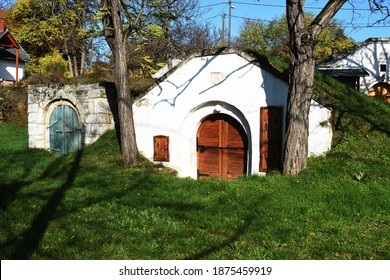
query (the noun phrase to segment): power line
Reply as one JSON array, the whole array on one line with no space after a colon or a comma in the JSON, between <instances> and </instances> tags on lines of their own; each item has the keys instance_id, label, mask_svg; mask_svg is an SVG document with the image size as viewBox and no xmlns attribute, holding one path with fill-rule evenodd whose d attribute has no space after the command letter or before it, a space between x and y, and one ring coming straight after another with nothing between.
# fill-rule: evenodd
<instances>
[{"instance_id":1,"label":"power line","mask_svg":"<svg viewBox=\"0 0 390 280\"><path fill-rule=\"evenodd\" d=\"M225 5L220 12L215 15L205 19L202 20L205 21L217 18L218 17L222 16L222 13L224 10L229 4L230 3L224 2L222 3L214 4L210 4L213 6L221 5ZM209 5L205 5L207 6L202 6L204 7L208 7Z\"/></svg>"},{"instance_id":2,"label":"power line","mask_svg":"<svg viewBox=\"0 0 390 280\"><path fill-rule=\"evenodd\" d=\"M250 5L254 6L273 7L282 8L286 8L286 5L268 4L256 3L252 3L235 1L234 4ZM371 9L367 8L342 8L339 10L350 11L371 11ZM309 6L305 6L305 9L322 10L323 8L324 7Z\"/></svg>"},{"instance_id":3,"label":"power line","mask_svg":"<svg viewBox=\"0 0 390 280\"><path fill-rule=\"evenodd\" d=\"M343 27L348 27L367 28L389 28L390 26L390 25L369 25L364 23L348 24L339 23L338 26ZM233 18L237 18L239 19L255 21L264 22L271 22L271 20L265 20L252 18L239 16L232 15Z\"/></svg>"},{"instance_id":4,"label":"power line","mask_svg":"<svg viewBox=\"0 0 390 280\"><path fill-rule=\"evenodd\" d=\"M203 7L207 7L225 5L222 9L220 13L212 17L203 20L209 20L214 19L218 17L221 17L227 7L229 7L229 12L231 12L231 8L235 8L231 4L243 5L247 5L265 7L282 8L286 9L286 5L271 4L255 3L251 3L239 1L229 0L228 2L224 2L202 6ZM390 25L384 25L365 23L351 23L349 24L339 20L338 26L348 29L364 29L371 28L369 29L376 28L389 28ZM229 18L235 18L245 20L257 21L262 22L270 22L273 20L267 20L255 18L245 17L229 14ZM340 10L349 11L371 11L370 9L358 8L343 8ZM305 9L321 10L324 8L312 6L305 6ZM231 27L227 30L229 31Z\"/></svg>"},{"instance_id":5,"label":"power line","mask_svg":"<svg viewBox=\"0 0 390 280\"><path fill-rule=\"evenodd\" d=\"M213 7L213 6L228 5L228 3L226 2L220 2L222 3L209 4L207 5L199 6L200 9Z\"/></svg>"},{"instance_id":6,"label":"power line","mask_svg":"<svg viewBox=\"0 0 390 280\"><path fill-rule=\"evenodd\" d=\"M276 4L257 3L253 3L237 1L232 2L231 4L247 5L254 6L266 7L279 8L286 8L286 5ZM200 6L199 8L203 9L204 8L208 8L216 6L225 5L224 9L229 5L230 1L226 2L224 2ZM341 8L340 11L367 11L372 12L372 10L368 8L358 8L352 7L354 8ZM310 6L305 6L305 9L318 10L322 10L323 8L324 7Z\"/></svg>"}]
</instances>

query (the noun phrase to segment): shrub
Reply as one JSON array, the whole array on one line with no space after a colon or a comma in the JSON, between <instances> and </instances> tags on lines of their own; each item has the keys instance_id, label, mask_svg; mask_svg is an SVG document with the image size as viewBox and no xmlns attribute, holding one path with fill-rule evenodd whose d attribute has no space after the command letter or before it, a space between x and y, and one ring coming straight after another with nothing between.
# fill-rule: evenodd
<instances>
[{"instance_id":1,"label":"shrub","mask_svg":"<svg viewBox=\"0 0 390 280\"><path fill-rule=\"evenodd\" d=\"M63 58L61 54L58 50L54 50L52 53L45 56L39 59L39 72L44 74L57 75L61 77L66 77L70 74L68 70L68 65L67 61Z\"/></svg>"},{"instance_id":2,"label":"shrub","mask_svg":"<svg viewBox=\"0 0 390 280\"><path fill-rule=\"evenodd\" d=\"M53 52L39 59L37 64L33 64L28 66L27 72L34 73L29 79L28 84L34 84L52 82L59 83L57 82L62 81L66 78L71 77L71 73L68 70L68 62L63 58L61 53L57 50L54 50Z\"/></svg>"}]
</instances>

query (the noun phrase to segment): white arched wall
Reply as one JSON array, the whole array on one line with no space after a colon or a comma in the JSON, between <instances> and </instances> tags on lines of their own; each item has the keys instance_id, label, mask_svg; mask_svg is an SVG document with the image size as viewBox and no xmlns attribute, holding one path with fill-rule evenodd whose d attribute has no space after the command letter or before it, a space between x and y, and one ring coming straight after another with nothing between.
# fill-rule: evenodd
<instances>
[{"instance_id":1,"label":"white arched wall","mask_svg":"<svg viewBox=\"0 0 390 280\"><path fill-rule=\"evenodd\" d=\"M247 165L248 174L252 174L252 153L253 155L252 146L252 136L250 124L241 111L232 105L221 101L208 101L192 109L184 118L180 126L180 133L181 143L178 147L179 151L179 166L174 168L179 172L181 177L186 177L197 178L197 162L196 141L196 137L198 129L203 120L210 115L218 113L229 115L238 121L242 126L246 133L248 141L248 150Z\"/></svg>"}]
</instances>

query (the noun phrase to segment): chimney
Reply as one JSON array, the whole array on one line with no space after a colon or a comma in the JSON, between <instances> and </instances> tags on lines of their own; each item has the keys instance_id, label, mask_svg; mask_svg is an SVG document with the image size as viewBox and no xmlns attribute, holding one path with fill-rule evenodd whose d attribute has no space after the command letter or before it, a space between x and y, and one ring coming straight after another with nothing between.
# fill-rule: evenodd
<instances>
[{"instance_id":1,"label":"chimney","mask_svg":"<svg viewBox=\"0 0 390 280\"><path fill-rule=\"evenodd\" d=\"M0 16L0 32L5 32L5 22L4 18L1 18Z\"/></svg>"}]
</instances>

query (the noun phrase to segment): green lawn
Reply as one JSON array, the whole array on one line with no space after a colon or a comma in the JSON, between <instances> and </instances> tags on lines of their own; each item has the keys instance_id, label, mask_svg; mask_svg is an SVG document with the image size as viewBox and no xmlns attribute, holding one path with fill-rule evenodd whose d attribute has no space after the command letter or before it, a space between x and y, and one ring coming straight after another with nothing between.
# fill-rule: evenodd
<instances>
[{"instance_id":1,"label":"green lawn","mask_svg":"<svg viewBox=\"0 0 390 280\"><path fill-rule=\"evenodd\" d=\"M277 173L266 177L250 176L233 181L178 179L164 169L146 162L132 168L122 166L115 133L111 131L94 144L84 149L66 156L55 158L46 151L27 148L28 138L26 126L11 124L0 124L0 259L7 259L377 259L390 259L390 117L390 106L354 92L344 101L339 89L328 97L339 112L335 122L337 129L334 148L327 157L311 158L307 170L297 176L283 176ZM317 87L329 87L326 92L332 92L332 83L324 79Z\"/></svg>"}]
</instances>

